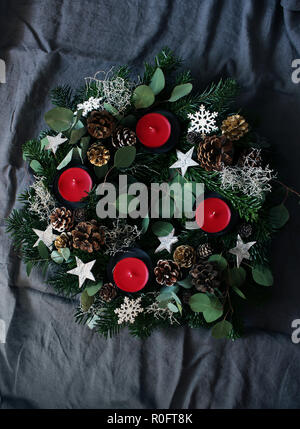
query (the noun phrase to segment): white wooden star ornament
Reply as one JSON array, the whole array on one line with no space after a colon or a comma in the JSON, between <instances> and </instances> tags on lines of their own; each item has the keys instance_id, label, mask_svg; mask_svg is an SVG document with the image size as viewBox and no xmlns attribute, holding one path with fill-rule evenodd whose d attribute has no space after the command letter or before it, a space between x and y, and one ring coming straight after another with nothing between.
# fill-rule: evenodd
<instances>
[{"instance_id":1,"label":"white wooden star ornament","mask_svg":"<svg viewBox=\"0 0 300 429\"><path fill-rule=\"evenodd\" d=\"M96 260L87 263L83 263L77 256L76 258L75 256L76 260L77 267L71 270L67 271L67 273L75 275L77 275L79 280L79 288L81 288L86 279L90 280L95 281L94 275L92 274L91 270L96 261Z\"/></svg>"},{"instance_id":2,"label":"white wooden star ornament","mask_svg":"<svg viewBox=\"0 0 300 429\"><path fill-rule=\"evenodd\" d=\"M49 248L51 248L53 241L56 239L57 235L52 233L52 225L50 224L45 231L43 231L36 229L33 228L33 230L38 237L39 237L35 244L34 243L33 247L37 247L40 241L44 242L45 245Z\"/></svg>"},{"instance_id":3,"label":"white wooden star ornament","mask_svg":"<svg viewBox=\"0 0 300 429\"><path fill-rule=\"evenodd\" d=\"M244 260L242 259L246 259L250 260L251 258L249 251L250 248L255 244L256 244L256 241L245 243L244 243L241 238L239 234L237 237L237 242L236 247L229 250L229 254L230 253L236 256L237 260L237 267L240 267L241 263Z\"/></svg>"},{"instance_id":4,"label":"white wooden star ornament","mask_svg":"<svg viewBox=\"0 0 300 429\"><path fill-rule=\"evenodd\" d=\"M184 176L189 166L198 166L199 164L192 159L193 151L194 151L194 147L192 147L188 152L184 153L178 150L176 151L178 160L173 164L169 167L172 168L180 168L182 176Z\"/></svg>"},{"instance_id":5,"label":"white wooden star ornament","mask_svg":"<svg viewBox=\"0 0 300 429\"><path fill-rule=\"evenodd\" d=\"M161 252L163 250L167 250L170 254L172 245L178 242L178 237L174 236L175 229L173 229L170 234L166 235L167 236L158 237L160 244L155 251L155 253Z\"/></svg>"},{"instance_id":6,"label":"white wooden star ornament","mask_svg":"<svg viewBox=\"0 0 300 429\"><path fill-rule=\"evenodd\" d=\"M46 137L48 141L48 143L45 147L46 150L53 150L51 151L55 154L59 146L63 143L69 139L62 137L62 133L60 133L55 136L55 137L46 135Z\"/></svg>"}]
</instances>

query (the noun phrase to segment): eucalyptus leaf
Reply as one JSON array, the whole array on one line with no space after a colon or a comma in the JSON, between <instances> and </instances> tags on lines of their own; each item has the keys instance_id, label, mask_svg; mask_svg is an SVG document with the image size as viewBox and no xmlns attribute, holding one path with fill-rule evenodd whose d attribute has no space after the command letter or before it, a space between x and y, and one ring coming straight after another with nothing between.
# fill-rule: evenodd
<instances>
[{"instance_id":1,"label":"eucalyptus leaf","mask_svg":"<svg viewBox=\"0 0 300 429\"><path fill-rule=\"evenodd\" d=\"M30 166L34 172L40 175L42 175L44 171L42 166L39 161L35 160L33 160L30 162Z\"/></svg>"},{"instance_id":2,"label":"eucalyptus leaf","mask_svg":"<svg viewBox=\"0 0 300 429\"><path fill-rule=\"evenodd\" d=\"M70 249L66 247L67 248L60 248L59 250L59 254L63 256L61 257L63 257L65 261L69 261L68 260L70 257L70 253L71 255Z\"/></svg>"},{"instance_id":3,"label":"eucalyptus leaf","mask_svg":"<svg viewBox=\"0 0 300 429\"><path fill-rule=\"evenodd\" d=\"M192 87L193 87L191 83L185 83L187 84L182 84L174 87L174 88L168 101L170 102L174 102L187 95L192 91Z\"/></svg>"},{"instance_id":4,"label":"eucalyptus leaf","mask_svg":"<svg viewBox=\"0 0 300 429\"><path fill-rule=\"evenodd\" d=\"M74 144L78 142L84 135L86 133L86 129L84 126L83 128L75 129L72 130L70 135L69 144L73 145Z\"/></svg>"},{"instance_id":5,"label":"eucalyptus leaf","mask_svg":"<svg viewBox=\"0 0 300 429\"><path fill-rule=\"evenodd\" d=\"M252 275L255 282L260 285L265 286L271 286L273 283L273 276L271 271L268 267L261 265L256 265L252 270Z\"/></svg>"},{"instance_id":6,"label":"eucalyptus leaf","mask_svg":"<svg viewBox=\"0 0 300 429\"><path fill-rule=\"evenodd\" d=\"M98 179L100 179L104 177L105 177L106 174L108 170L108 165L106 164L100 167L96 166L94 166L94 170L95 174L96 175Z\"/></svg>"},{"instance_id":7,"label":"eucalyptus leaf","mask_svg":"<svg viewBox=\"0 0 300 429\"><path fill-rule=\"evenodd\" d=\"M32 261L28 261L26 264L26 271L28 278L30 275L33 267L33 263Z\"/></svg>"},{"instance_id":8,"label":"eucalyptus leaf","mask_svg":"<svg viewBox=\"0 0 300 429\"><path fill-rule=\"evenodd\" d=\"M137 87L136 87L133 93L133 100L134 104L137 109L150 107L154 102L155 100L155 95L153 91L149 86L145 85L141 85Z\"/></svg>"},{"instance_id":9,"label":"eucalyptus leaf","mask_svg":"<svg viewBox=\"0 0 300 429\"><path fill-rule=\"evenodd\" d=\"M178 310L177 306L170 302L170 303L167 304L167 306L169 309L171 311L175 313L179 311L179 308Z\"/></svg>"},{"instance_id":10,"label":"eucalyptus leaf","mask_svg":"<svg viewBox=\"0 0 300 429\"><path fill-rule=\"evenodd\" d=\"M45 138L41 139L41 145L42 149L44 149L46 145L47 146L49 142L49 141L47 137L43 137Z\"/></svg>"},{"instance_id":11,"label":"eucalyptus leaf","mask_svg":"<svg viewBox=\"0 0 300 429\"><path fill-rule=\"evenodd\" d=\"M89 296L93 296L100 290L103 285L103 280L100 281L95 285L90 286L85 289L87 293Z\"/></svg>"},{"instance_id":12,"label":"eucalyptus leaf","mask_svg":"<svg viewBox=\"0 0 300 429\"><path fill-rule=\"evenodd\" d=\"M44 117L45 121L49 127L57 132L61 132L66 130L69 129L73 122L73 112L69 109L61 107L55 107L46 113Z\"/></svg>"},{"instance_id":13,"label":"eucalyptus leaf","mask_svg":"<svg viewBox=\"0 0 300 429\"><path fill-rule=\"evenodd\" d=\"M246 272L244 268L242 267L233 267L235 268L228 269L226 275L227 273L227 277L229 285L233 287L239 287L245 282L246 278Z\"/></svg>"},{"instance_id":14,"label":"eucalyptus leaf","mask_svg":"<svg viewBox=\"0 0 300 429\"><path fill-rule=\"evenodd\" d=\"M243 292L238 288L234 286L232 288L238 296L239 296L244 299L247 299Z\"/></svg>"},{"instance_id":15,"label":"eucalyptus leaf","mask_svg":"<svg viewBox=\"0 0 300 429\"><path fill-rule=\"evenodd\" d=\"M40 240L38 244L38 249L39 255L40 255L42 259L48 259L49 257L49 253L48 248L43 241Z\"/></svg>"},{"instance_id":16,"label":"eucalyptus leaf","mask_svg":"<svg viewBox=\"0 0 300 429\"><path fill-rule=\"evenodd\" d=\"M153 75L151 80L150 85L149 85L155 95L159 94L164 88L165 86L165 79L164 74L161 68L158 67L155 71Z\"/></svg>"},{"instance_id":17,"label":"eucalyptus leaf","mask_svg":"<svg viewBox=\"0 0 300 429\"><path fill-rule=\"evenodd\" d=\"M177 285L178 284L182 287L186 289L189 289L193 287L192 280L191 282L191 277L189 276L185 278L185 279L177 281Z\"/></svg>"},{"instance_id":18,"label":"eucalyptus leaf","mask_svg":"<svg viewBox=\"0 0 300 429\"><path fill-rule=\"evenodd\" d=\"M213 254L215 255L211 255L208 260L210 262L217 262L218 266L219 266L220 270L225 270L228 264L225 258L218 254Z\"/></svg>"},{"instance_id":19,"label":"eucalyptus leaf","mask_svg":"<svg viewBox=\"0 0 300 429\"><path fill-rule=\"evenodd\" d=\"M144 234L146 233L149 227L150 221L149 216L145 216L147 217L143 218L142 223L141 233Z\"/></svg>"},{"instance_id":20,"label":"eucalyptus leaf","mask_svg":"<svg viewBox=\"0 0 300 429\"><path fill-rule=\"evenodd\" d=\"M192 295L189 301L189 304L193 312L203 312L210 309L211 307L211 305L209 297L203 293L195 293L197 294Z\"/></svg>"},{"instance_id":21,"label":"eucalyptus leaf","mask_svg":"<svg viewBox=\"0 0 300 429\"><path fill-rule=\"evenodd\" d=\"M62 255L57 251L52 251L51 254L51 258L54 262L58 264L62 264L64 261L64 259Z\"/></svg>"},{"instance_id":22,"label":"eucalyptus leaf","mask_svg":"<svg viewBox=\"0 0 300 429\"><path fill-rule=\"evenodd\" d=\"M136 148L131 146L127 146L117 150L114 157L114 166L117 168L127 168L134 162L136 154Z\"/></svg>"},{"instance_id":23,"label":"eucalyptus leaf","mask_svg":"<svg viewBox=\"0 0 300 429\"><path fill-rule=\"evenodd\" d=\"M109 103L105 102L104 105L105 110L106 110L114 116L119 116L119 113L117 109Z\"/></svg>"},{"instance_id":24,"label":"eucalyptus leaf","mask_svg":"<svg viewBox=\"0 0 300 429\"><path fill-rule=\"evenodd\" d=\"M287 222L289 219L289 213L286 207L282 204L279 205L271 208L269 213L269 217L271 225L273 228L278 229L282 228Z\"/></svg>"},{"instance_id":25,"label":"eucalyptus leaf","mask_svg":"<svg viewBox=\"0 0 300 429\"><path fill-rule=\"evenodd\" d=\"M65 157L57 167L57 170L59 170L63 168L68 165L71 161L73 156L73 152L74 148L72 148L67 154Z\"/></svg>"},{"instance_id":26,"label":"eucalyptus leaf","mask_svg":"<svg viewBox=\"0 0 300 429\"><path fill-rule=\"evenodd\" d=\"M156 221L152 226L152 231L155 235L159 237L166 236L171 233L174 228L172 224L168 222L160 221Z\"/></svg>"},{"instance_id":27,"label":"eucalyptus leaf","mask_svg":"<svg viewBox=\"0 0 300 429\"><path fill-rule=\"evenodd\" d=\"M94 297L93 296L89 296L86 290L85 289L81 295L80 299L81 305L83 311L88 311L89 307L90 308L94 301Z\"/></svg>"},{"instance_id":28,"label":"eucalyptus leaf","mask_svg":"<svg viewBox=\"0 0 300 429\"><path fill-rule=\"evenodd\" d=\"M218 322L212 329L212 336L217 339L225 338L229 336L229 335L232 330L232 324L229 322L225 320Z\"/></svg>"}]
</instances>

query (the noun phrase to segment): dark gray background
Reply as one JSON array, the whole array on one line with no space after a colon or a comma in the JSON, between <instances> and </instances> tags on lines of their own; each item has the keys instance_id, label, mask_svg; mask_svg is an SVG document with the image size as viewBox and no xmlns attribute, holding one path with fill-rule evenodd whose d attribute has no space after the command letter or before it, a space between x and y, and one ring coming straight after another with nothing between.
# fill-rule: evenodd
<instances>
[{"instance_id":1,"label":"dark gray background","mask_svg":"<svg viewBox=\"0 0 300 429\"><path fill-rule=\"evenodd\" d=\"M128 63L140 68L143 61L151 59L162 46L168 45L185 59L200 87L221 76L235 77L242 87L241 103L253 117L261 117L260 132L272 141L275 161L284 182L299 190L300 104L300 84L296 85L291 82L291 61L300 57L300 1L250 0L40 0L33 1L1 0L0 35L0 55L7 63L7 84L0 84L1 104L0 173L1 216L0 265L0 318L6 322L7 333L6 344L0 344L0 403L2 408L163 408L171 407L212 408L300 408L300 344L296 345L291 342L291 321L300 317L300 287L299 205L295 199L290 200L291 219L287 228L278 234L273 245L273 266L275 282L271 299L264 307L247 309L248 328L245 338L235 342L215 341L206 330L174 329L157 332L144 342L131 338L125 329L118 337L107 341L92 333L88 328L75 325L73 319L75 303L55 295L52 289L45 286L39 274L33 273L28 280L23 265L12 249L9 237L5 234L4 219L16 204L16 195L30 183L28 168L22 160L21 146L25 140L36 136L44 128L43 115L50 106L48 91L59 83L83 84L83 78L116 64Z\"/></svg>"}]
</instances>

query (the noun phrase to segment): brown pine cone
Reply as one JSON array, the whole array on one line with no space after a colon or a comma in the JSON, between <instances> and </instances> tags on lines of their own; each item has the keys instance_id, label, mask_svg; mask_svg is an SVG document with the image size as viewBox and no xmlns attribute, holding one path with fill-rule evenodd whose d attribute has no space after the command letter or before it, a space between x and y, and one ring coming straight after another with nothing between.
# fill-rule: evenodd
<instances>
[{"instance_id":1,"label":"brown pine cone","mask_svg":"<svg viewBox=\"0 0 300 429\"><path fill-rule=\"evenodd\" d=\"M154 269L154 275L155 273L157 283L161 285L171 286L179 280L180 276L180 268L178 264L171 260L158 260L157 265Z\"/></svg>"},{"instance_id":2,"label":"brown pine cone","mask_svg":"<svg viewBox=\"0 0 300 429\"><path fill-rule=\"evenodd\" d=\"M197 153L199 162L201 167L208 171L217 171L222 169L223 165L231 165L233 161L233 143L224 136L213 135L205 137L199 145Z\"/></svg>"},{"instance_id":3,"label":"brown pine cone","mask_svg":"<svg viewBox=\"0 0 300 429\"><path fill-rule=\"evenodd\" d=\"M173 258L176 263L181 267L185 268L189 268L195 263L196 255L195 249L191 246L187 245L181 245L176 248L173 254Z\"/></svg>"},{"instance_id":4,"label":"brown pine cone","mask_svg":"<svg viewBox=\"0 0 300 429\"><path fill-rule=\"evenodd\" d=\"M103 145L99 143L93 143L90 147L87 152L87 156L90 163L96 166L100 167L108 163L108 162L110 158L110 153L108 149Z\"/></svg>"},{"instance_id":5,"label":"brown pine cone","mask_svg":"<svg viewBox=\"0 0 300 429\"><path fill-rule=\"evenodd\" d=\"M200 133L193 131L192 131L187 134L187 139L188 143L192 144L193 145L197 145L201 142L202 138L202 135Z\"/></svg>"},{"instance_id":6,"label":"brown pine cone","mask_svg":"<svg viewBox=\"0 0 300 429\"><path fill-rule=\"evenodd\" d=\"M233 141L238 140L245 134L249 131L249 127L247 122L246 121L243 117L243 116L236 114L238 115L233 115L228 117L223 121L221 126L222 134L226 136L228 139L233 140Z\"/></svg>"},{"instance_id":7,"label":"brown pine cone","mask_svg":"<svg viewBox=\"0 0 300 429\"><path fill-rule=\"evenodd\" d=\"M115 148L120 148L126 146L133 146L135 145L137 140L135 132L126 127L118 127L115 132L112 139L112 143Z\"/></svg>"},{"instance_id":8,"label":"brown pine cone","mask_svg":"<svg viewBox=\"0 0 300 429\"><path fill-rule=\"evenodd\" d=\"M97 139L105 139L111 136L114 128L114 118L110 113L105 110L101 111L92 111L88 117L87 122L87 129L89 134L93 137Z\"/></svg>"},{"instance_id":9,"label":"brown pine cone","mask_svg":"<svg viewBox=\"0 0 300 429\"><path fill-rule=\"evenodd\" d=\"M198 291L206 293L206 292L210 293L214 293L215 288L219 288L221 283L220 278L220 272L218 266L216 262L202 261L192 267L190 274L192 278L192 283Z\"/></svg>"},{"instance_id":10,"label":"brown pine cone","mask_svg":"<svg viewBox=\"0 0 300 429\"><path fill-rule=\"evenodd\" d=\"M73 246L75 249L79 249L86 252L91 253L94 251L98 251L103 244L104 246L105 240L105 234L103 229L98 226L96 220L90 220L92 221L80 222L71 233L73 238Z\"/></svg>"},{"instance_id":11,"label":"brown pine cone","mask_svg":"<svg viewBox=\"0 0 300 429\"><path fill-rule=\"evenodd\" d=\"M51 223L53 228L54 229L59 232L67 231L71 229L73 227L74 223L73 213L68 209L64 207L59 207L61 208L57 208L51 213L50 218Z\"/></svg>"},{"instance_id":12,"label":"brown pine cone","mask_svg":"<svg viewBox=\"0 0 300 429\"><path fill-rule=\"evenodd\" d=\"M99 296L103 301L107 302L111 302L117 295L117 290L115 286L111 283L105 283L101 288L99 292Z\"/></svg>"},{"instance_id":13,"label":"brown pine cone","mask_svg":"<svg viewBox=\"0 0 300 429\"><path fill-rule=\"evenodd\" d=\"M251 224L243 223L239 228L238 233L241 237L245 239L250 237L251 236L253 232L253 228L252 228Z\"/></svg>"},{"instance_id":14,"label":"brown pine cone","mask_svg":"<svg viewBox=\"0 0 300 429\"><path fill-rule=\"evenodd\" d=\"M205 259L212 255L212 251L213 251L212 247L209 243L206 243L199 245L197 249L197 253L199 258L201 259Z\"/></svg>"},{"instance_id":15,"label":"brown pine cone","mask_svg":"<svg viewBox=\"0 0 300 429\"><path fill-rule=\"evenodd\" d=\"M70 242L70 233L68 233L68 234L64 232L56 238L54 242L56 249L65 248L69 246Z\"/></svg>"},{"instance_id":16,"label":"brown pine cone","mask_svg":"<svg viewBox=\"0 0 300 429\"><path fill-rule=\"evenodd\" d=\"M80 222L85 221L86 216L86 212L84 208L78 208L76 209L75 209L73 213L74 215L74 219L76 222Z\"/></svg>"}]
</instances>

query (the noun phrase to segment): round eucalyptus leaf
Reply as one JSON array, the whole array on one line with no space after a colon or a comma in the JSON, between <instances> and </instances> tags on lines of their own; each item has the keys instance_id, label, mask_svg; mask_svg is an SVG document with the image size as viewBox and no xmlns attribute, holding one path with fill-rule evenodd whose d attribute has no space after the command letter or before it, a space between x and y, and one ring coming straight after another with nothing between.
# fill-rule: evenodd
<instances>
[{"instance_id":1,"label":"round eucalyptus leaf","mask_svg":"<svg viewBox=\"0 0 300 429\"><path fill-rule=\"evenodd\" d=\"M170 102L174 102L187 95L192 91L192 87L193 87L191 83L185 83L187 84L182 84L174 87L174 88L168 101Z\"/></svg>"},{"instance_id":2,"label":"round eucalyptus leaf","mask_svg":"<svg viewBox=\"0 0 300 429\"><path fill-rule=\"evenodd\" d=\"M271 286L273 283L273 276L271 271L268 267L261 265L257 265L259 266L255 266L252 270L252 275L255 282L260 285L265 286Z\"/></svg>"},{"instance_id":3,"label":"round eucalyptus leaf","mask_svg":"<svg viewBox=\"0 0 300 429\"><path fill-rule=\"evenodd\" d=\"M132 146L127 146L117 150L114 157L114 166L117 168L128 168L133 162L135 158L136 154L136 148Z\"/></svg>"},{"instance_id":4,"label":"round eucalyptus leaf","mask_svg":"<svg viewBox=\"0 0 300 429\"><path fill-rule=\"evenodd\" d=\"M212 336L217 339L225 338L228 337L228 336L232 330L232 324L229 322L225 320L218 322L212 329Z\"/></svg>"},{"instance_id":5,"label":"round eucalyptus leaf","mask_svg":"<svg viewBox=\"0 0 300 429\"><path fill-rule=\"evenodd\" d=\"M45 121L49 127L57 132L61 132L66 130L69 129L72 124L73 120L73 112L69 109L61 107L55 107L46 113L44 117Z\"/></svg>"},{"instance_id":6,"label":"round eucalyptus leaf","mask_svg":"<svg viewBox=\"0 0 300 429\"><path fill-rule=\"evenodd\" d=\"M149 86L145 85L139 85L141 86L136 87L133 93L133 101L136 108L138 109L142 108L146 108L150 106L154 103L155 99L155 95L153 91Z\"/></svg>"},{"instance_id":7,"label":"round eucalyptus leaf","mask_svg":"<svg viewBox=\"0 0 300 429\"><path fill-rule=\"evenodd\" d=\"M191 277L189 276L185 278L185 279L177 281L177 283L175 283L186 289L189 289L193 287L192 280L191 282Z\"/></svg>"},{"instance_id":8,"label":"round eucalyptus leaf","mask_svg":"<svg viewBox=\"0 0 300 429\"><path fill-rule=\"evenodd\" d=\"M43 170L44 171L42 166L39 161L35 160L33 160L30 162L30 166L35 173L39 174L43 174Z\"/></svg>"},{"instance_id":9,"label":"round eucalyptus leaf","mask_svg":"<svg viewBox=\"0 0 300 429\"><path fill-rule=\"evenodd\" d=\"M69 261L68 260L70 257L70 253L71 255L70 249L66 247L67 248L60 248L58 252L59 252L59 254L63 257L65 261Z\"/></svg>"},{"instance_id":10,"label":"round eucalyptus leaf","mask_svg":"<svg viewBox=\"0 0 300 429\"><path fill-rule=\"evenodd\" d=\"M38 249L39 255L40 255L42 259L48 259L49 257L49 252L48 248L43 241L39 241L38 245Z\"/></svg>"},{"instance_id":11,"label":"round eucalyptus leaf","mask_svg":"<svg viewBox=\"0 0 300 429\"><path fill-rule=\"evenodd\" d=\"M161 68L157 68L154 73L151 80L150 85L149 85L155 95L159 94L164 88L165 86L165 79L164 74Z\"/></svg>"},{"instance_id":12,"label":"round eucalyptus leaf","mask_svg":"<svg viewBox=\"0 0 300 429\"><path fill-rule=\"evenodd\" d=\"M222 270L226 269L228 264L225 258L218 254L213 254L215 255L211 255L208 260L210 262L217 262L218 266L219 266L220 270Z\"/></svg>"},{"instance_id":13,"label":"round eucalyptus leaf","mask_svg":"<svg viewBox=\"0 0 300 429\"><path fill-rule=\"evenodd\" d=\"M221 317L223 313L223 308L222 304L218 298L213 296L209 297L210 303L210 308L206 309L203 313L203 316L205 320L209 323L213 322Z\"/></svg>"},{"instance_id":14,"label":"round eucalyptus leaf","mask_svg":"<svg viewBox=\"0 0 300 429\"><path fill-rule=\"evenodd\" d=\"M93 296L89 296L86 290L84 290L81 295L80 299L81 305L83 311L88 311L89 307L90 308L94 301L94 297Z\"/></svg>"},{"instance_id":15,"label":"round eucalyptus leaf","mask_svg":"<svg viewBox=\"0 0 300 429\"><path fill-rule=\"evenodd\" d=\"M173 305L175 304L169 302L167 305L167 306L169 309L170 310L175 313L179 311L179 310L176 305Z\"/></svg>"},{"instance_id":16,"label":"round eucalyptus leaf","mask_svg":"<svg viewBox=\"0 0 300 429\"><path fill-rule=\"evenodd\" d=\"M289 219L289 213L286 207L282 204L279 205L271 208L269 214L269 216L270 222L273 228L278 229L282 228L287 222Z\"/></svg>"},{"instance_id":17,"label":"round eucalyptus leaf","mask_svg":"<svg viewBox=\"0 0 300 429\"><path fill-rule=\"evenodd\" d=\"M209 297L203 293L197 293L193 295L192 295L189 301L189 304L193 312L203 312L207 310L211 309L211 305Z\"/></svg>"},{"instance_id":18,"label":"round eucalyptus leaf","mask_svg":"<svg viewBox=\"0 0 300 429\"><path fill-rule=\"evenodd\" d=\"M174 228L172 224L168 222L160 221L156 221L152 226L152 231L155 235L159 237L166 236L171 233Z\"/></svg>"},{"instance_id":19,"label":"round eucalyptus leaf","mask_svg":"<svg viewBox=\"0 0 300 429\"><path fill-rule=\"evenodd\" d=\"M90 296L94 296L101 288L103 284L103 281L102 280L100 281L95 285L90 286L85 289L88 295Z\"/></svg>"},{"instance_id":20,"label":"round eucalyptus leaf","mask_svg":"<svg viewBox=\"0 0 300 429\"><path fill-rule=\"evenodd\" d=\"M51 256L51 258L54 262L58 264L62 264L64 261L64 259L62 255L57 251L52 251Z\"/></svg>"},{"instance_id":21,"label":"round eucalyptus leaf","mask_svg":"<svg viewBox=\"0 0 300 429\"><path fill-rule=\"evenodd\" d=\"M231 269L228 269L227 273L227 277L229 285L233 287L238 287L242 285L245 282L246 278L246 272L244 268L242 267L235 267Z\"/></svg>"}]
</instances>

